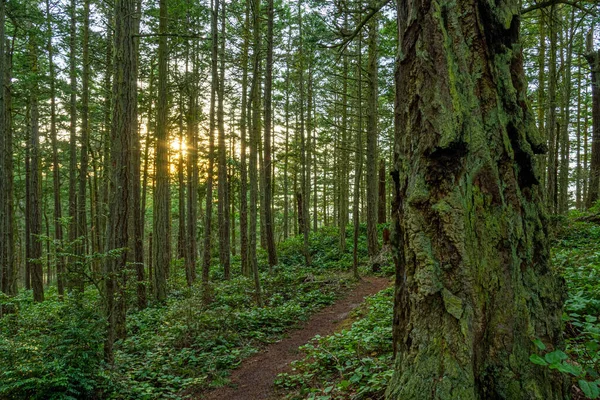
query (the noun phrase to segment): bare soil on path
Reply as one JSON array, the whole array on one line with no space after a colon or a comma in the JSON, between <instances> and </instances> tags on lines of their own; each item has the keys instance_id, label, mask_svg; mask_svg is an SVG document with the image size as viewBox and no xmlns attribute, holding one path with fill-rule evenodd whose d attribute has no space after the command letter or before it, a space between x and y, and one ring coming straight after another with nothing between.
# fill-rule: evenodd
<instances>
[{"instance_id":1,"label":"bare soil on path","mask_svg":"<svg viewBox=\"0 0 600 400\"><path fill-rule=\"evenodd\" d=\"M323 336L331 334L340 329L350 312L360 305L366 296L372 295L391 285L390 279L378 277L365 277L357 286L333 304L316 313L298 329L291 331L288 336L278 342L268 345L257 354L243 361L239 368L233 371L231 375L231 385L215 389L205 393L199 398L207 400L256 400L273 399L275 395L274 380L278 374L289 370L289 364L299 356L299 347L306 343L317 334Z\"/></svg>"}]
</instances>

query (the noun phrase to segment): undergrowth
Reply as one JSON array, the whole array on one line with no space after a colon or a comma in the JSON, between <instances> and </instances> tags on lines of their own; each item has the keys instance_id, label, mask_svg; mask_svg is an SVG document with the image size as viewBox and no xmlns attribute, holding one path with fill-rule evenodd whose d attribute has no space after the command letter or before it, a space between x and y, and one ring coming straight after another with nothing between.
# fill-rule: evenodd
<instances>
[{"instance_id":1,"label":"undergrowth","mask_svg":"<svg viewBox=\"0 0 600 400\"><path fill-rule=\"evenodd\" d=\"M393 288L390 287L366 299L365 305L356 311L354 317L359 319L350 327L327 337L316 337L300 349L305 353L305 357L292 363L292 373L280 374L275 382L289 400L304 399L330 400L335 399L382 399L388 382L392 374L392 327L393 305Z\"/></svg>"},{"instance_id":2,"label":"undergrowth","mask_svg":"<svg viewBox=\"0 0 600 400\"><path fill-rule=\"evenodd\" d=\"M61 302L54 288L48 288L44 303L33 304L30 291L23 291L13 298L0 297L0 306L13 311L0 318L0 399L159 399L180 398L227 382L229 371L266 344L281 338L285 331L295 326L323 306L333 303L336 297L352 285L348 255L352 247L349 229L347 251L341 254L337 249L337 229L327 228L311 235L312 267L303 266L301 237L294 237L281 244L279 249L280 265L269 274L264 251L259 256L264 307L256 307L251 279L239 276L229 281L222 280L222 269L214 264L209 294L203 293L200 283L186 289L184 272L179 261L174 261L169 285L170 291L167 303L163 305L153 304L141 312L132 308L127 314L127 339L115 342L115 363L111 367L103 362L103 349L105 325L101 294L91 286L80 296L67 296ZM362 261L366 260L366 240L361 238L358 252ZM135 284L131 285L128 302L134 304ZM234 257L233 270L239 272L238 258ZM204 300L208 295L212 301L207 304Z\"/></svg>"}]
</instances>

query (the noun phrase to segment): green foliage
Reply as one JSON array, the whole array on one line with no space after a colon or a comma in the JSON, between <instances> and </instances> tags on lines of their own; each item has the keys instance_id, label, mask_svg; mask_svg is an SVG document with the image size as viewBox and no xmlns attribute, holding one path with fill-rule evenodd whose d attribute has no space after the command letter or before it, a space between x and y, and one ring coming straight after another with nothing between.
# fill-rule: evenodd
<instances>
[{"instance_id":1,"label":"green foliage","mask_svg":"<svg viewBox=\"0 0 600 400\"><path fill-rule=\"evenodd\" d=\"M568 375L587 398L596 399L600 397L600 324L597 317L600 313L600 225L581 221L582 213L575 212L568 217L562 219L552 254L554 265L564 276L568 289L568 296L565 304L563 318L565 322L565 337L566 347L564 352L559 349L547 350L545 345L538 339L533 340L541 354L531 354L530 361Z\"/></svg>"},{"instance_id":2,"label":"green foliage","mask_svg":"<svg viewBox=\"0 0 600 400\"><path fill-rule=\"evenodd\" d=\"M286 390L288 399L353 399L382 398L388 382L392 374L392 338L393 288L389 288L366 299L366 308L359 310L357 317L361 317L350 328L326 337L317 337L300 349L307 355L302 359L294 362L292 374L280 374L276 382L277 387Z\"/></svg>"},{"instance_id":3,"label":"green foliage","mask_svg":"<svg viewBox=\"0 0 600 400\"><path fill-rule=\"evenodd\" d=\"M59 301L55 292L51 291L47 294L48 300L40 304L31 303L31 292L22 292L19 296L3 300L0 305L11 309L13 312L0 319L0 398L23 399L59 399L92 398L101 390L108 387L108 381L102 359L102 352L104 321L99 312L97 293L89 291L83 296L67 296L63 302Z\"/></svg>"}]
</instances>

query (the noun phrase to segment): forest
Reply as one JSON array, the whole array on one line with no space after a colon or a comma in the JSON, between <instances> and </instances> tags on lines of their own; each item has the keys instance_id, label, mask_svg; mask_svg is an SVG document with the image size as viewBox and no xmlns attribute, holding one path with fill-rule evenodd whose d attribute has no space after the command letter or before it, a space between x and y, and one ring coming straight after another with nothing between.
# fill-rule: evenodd
<instances>
[{"instance_id":1,"label":"forest","mask_svg":"<svg viewBox=\"0 0 600 400\"><path fill-rule=\"evenodd\" d=\"M600 398L600 6L596 0L193 0L0 0L0 399L206 399L575 400Z\"/></svg>"}]
</instances>

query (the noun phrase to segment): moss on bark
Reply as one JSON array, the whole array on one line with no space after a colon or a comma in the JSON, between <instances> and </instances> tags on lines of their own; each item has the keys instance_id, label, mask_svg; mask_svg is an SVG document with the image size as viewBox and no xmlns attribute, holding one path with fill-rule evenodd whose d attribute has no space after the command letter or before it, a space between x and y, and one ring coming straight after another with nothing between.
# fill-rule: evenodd
<instances>
[{"instance_id":1,"label":"moss on bark","mask_svg":"<svg viewBox=\"0 0 600 400\"><path fill-rule=\"evenodd\" d=\"M534 155L544 150L527 103L521 53L518 42L519 20L519 3L514 0L495 1L491 0L467 1L408 0L399 4L400 48L397 73L395 188L394 222L397 269L395 326L396 370L388 391L389 399L563 399L569 397L563 379L530 362L528 356L534 352L533 338L540 338L551 348L561 342L561 313L564 293L562 280L549 269L546 221L539 190Z\"/></svg>"}]
</instances>

